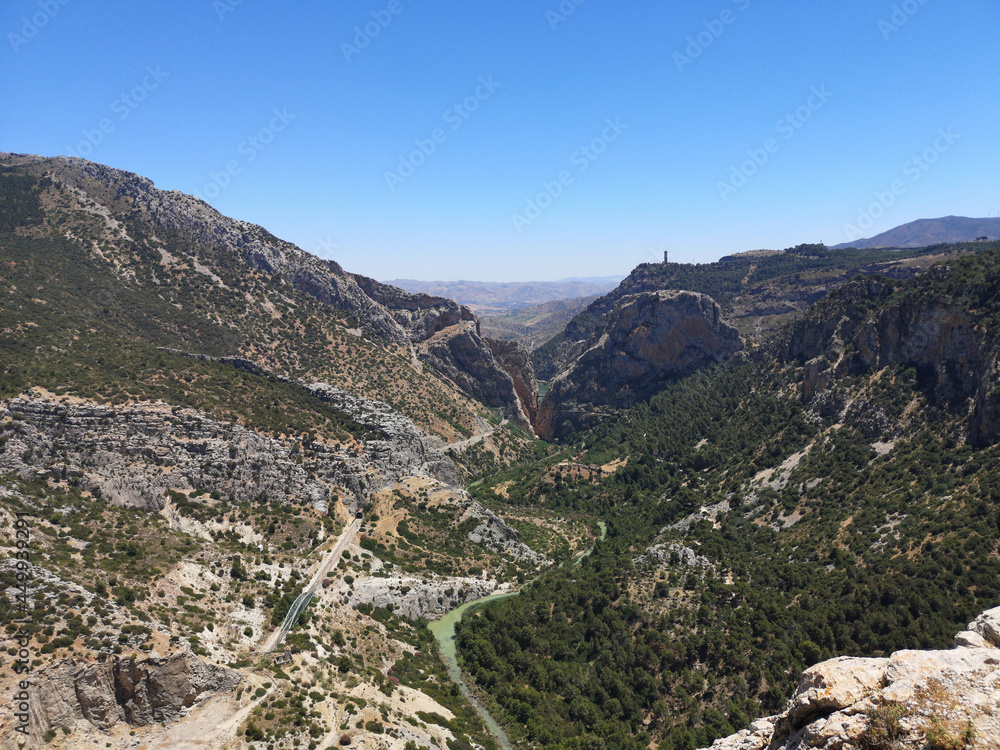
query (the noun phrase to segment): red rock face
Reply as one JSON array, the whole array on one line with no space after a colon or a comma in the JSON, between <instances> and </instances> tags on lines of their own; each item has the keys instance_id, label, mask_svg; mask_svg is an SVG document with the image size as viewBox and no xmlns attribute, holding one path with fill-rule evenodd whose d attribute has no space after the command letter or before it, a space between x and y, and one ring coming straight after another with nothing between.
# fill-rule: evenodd
<instances>
[{"instance_id":1,"label":"red rock face","mask_svg":"<svg viewBox=\"0 0 1000 750\"><path fill-rule=\"evenodd\" d=\"M497 363L510 378L521 406L531 426L535 425L538 413L539 401L537 380L527 352L520 344L508 341L496 340L484 337Z\"/></svg>"},{"instance_id":2,"label":"red rock face","mask_svg":"<svg viewBox=\"0 0 1000 750\"><path fill-rule=\"evenodd\" d=\"M503 416L526 429L532 430L537 401L537 383L526 352L518 343L495 341L481 336L478 320L465 321L439 332L420 345L421 354L434 368L467 394L487 405L499 409Z\"/></svg>"}]
</instances>

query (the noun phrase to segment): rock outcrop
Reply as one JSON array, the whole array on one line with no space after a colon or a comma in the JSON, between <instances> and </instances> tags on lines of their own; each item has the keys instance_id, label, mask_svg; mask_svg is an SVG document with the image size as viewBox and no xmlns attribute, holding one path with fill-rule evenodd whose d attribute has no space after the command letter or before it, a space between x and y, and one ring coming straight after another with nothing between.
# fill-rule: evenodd
<instances>
[{"instance_id":1,"label":"rock outcrop","mask_svg":"<svg viewBox=\"0 0 1000 750\"><path fill-rule=\"evenodd\" d=\"M108 730L121 721L136 727L156 723L177 721L192 706L211 695L234 690L243 679L238 672L223 666L210 664L188 652L164 658L153 656L139 660L115 657L96 662L77 659L66 659L42 670L33 678L30 692L30 725L33 736L39 737L49 730L71 725L84 718L99 729Z\"/></svg>"},{"instance_id":2,"label":"rock outcrop","mask_svg":"<svg viewBox=\"0 0 1000 750\"><path fill-rule=\"evenodd\" d=\"M407 475L430 476L447 484L456 485L460 482L457 469L450 459L431 443L410 419L398 413L385 403L356 396L344 390L325 383L312 383L304 386L310 393L320 399L328 402L360 424L372 431L377 436L365 441L365 453L369 461L377 467L380 478L378 489L388 485Z\"/></svg>"},{"instance_id":3,"label":"rock outcrop","mask_svg":"<svg viewBox=\"0 0 1000 750\"><path fill-rule=\"evenodd\" d=\"M551 560L546 555L536 552L520 541L518 533L498 516L469 497L465 512L457 523L461 523L471 518L481 521L468 535L469 540L476 544L481 544L491 550L537 566L550 564Z\"/></svg>"},{"instance_id":4,"label":"rock outcrop","mask_svg":"<svg viewBox=\"0 0 1000 750\"><path fill-rule=\"evenodd\" d=\"M310 441L297 446L229 422L221 422L195 410L154 403L113 406L77 401L61 403L44 398L16 398L0 405L0 433L5 439L0 450L0 472L16 473L26 477L47 476L67 480L88 491L96 491L112 503L161 511L168 491L202 490L241 502L264 496L289 502L306 500L323 511L338 497L353 511L367 502L368 495L407 476L429 476L454 485L459 480L455 465L426 439L411 421L380 402L359 398L327 384L311 384L306 388L316 397L329 402L372 433L362 449ZM300 447L300 457L291 453Z\"/></svg>"},{"instance_id":5,"label":"rock outcrop","mask_svg":"<svg viewBox=\"0 0 1000 750\"><path fill-rule=\"evenodd\" d=\"M971 400L970 442L979 446L993 443L1000 434L1000 370L996 342L987 336L976 315L947 297L915 294L891 298L896 287L884 279L866 279L847 284L794 325L785 354L803 367L802 400L812 402L842 378L888 367L912 367L916 373L916 383L937 405L954 410L967 409ZM948 274L947 269L938 266L929 273Z\"/></svg>"},{"instance_id":6,"label":"rock outcrop","mask_svg":"<svg viewBox=\"0 0 1000 750\"><path fill-rule=\"evenodd\" d=\"M707 295L692 292L659 290L622 297L601 321L599 326L565 368L554 379L539 411L538 433L547 438L560 438L571 432L593 426L615 409L628 408L654 395L671 382L709 364L724 361L743 349L743 342L737 330L723 320L719 306Z\"/></svg>"},{"instance_id":7,"label":"rock outcrop","mask_svg":"<svg viewBox=\"0 0 1000 750\"><path fill-rule=\"evenodd\" d=\"M533 406L537 401L537 385L527 354L518 343L494 342L481 336L478 321L464 321L435 334L419 347L425 361L462 391L485 404L498 409L504 417L529 430L533 430Z\"/></svg>"},{"instance_id":8,"label":"rock outcrop","mask_svg":"<svg viewBox=\"0 0 1000 750\"><path fill-rule=\"evenodd\" d=\"M521 344L511 341L483 338L493 355L496 362L507 374L511 380L522 410L527 417L528 422L533 426L536 422L539 404L538 386L534 371L528 353Z\"/></svg>"},{"instance_id":9,"label":"rock outcrop","mask_svg":"<svg viewBox=\"0 0 1000 750\"><path fill-rule=\"evenodd\" d=\"M1000 748L1000 717L995 710L1000 680L1000 607L982 614L956 637L956 649L931 651L904 650L885 658L841 657L815 665L804 672L799 687L782 714L758 720L747 729L714 743L711 750L794 750L812 748L831 750L865 747L883 747L901 750L935 747Z\"/></svg>"},{"instance_id":10,"label":"rock outcrop","mask_svg":"<svg viewBox=\"0 0 1000 750\"><path fill-rule=\"evenodd\" d=\"M355 607L359 604L370 604L377 607L391 606L395 614L414 620L423 617L434 619L464 603L507 590L507 585L500 586L494 581L475 578L437 578L430 580L409 576L363 577L349 584L341 580L328 593L338 598L342 604Z\"/></svg>"}]
</instances>

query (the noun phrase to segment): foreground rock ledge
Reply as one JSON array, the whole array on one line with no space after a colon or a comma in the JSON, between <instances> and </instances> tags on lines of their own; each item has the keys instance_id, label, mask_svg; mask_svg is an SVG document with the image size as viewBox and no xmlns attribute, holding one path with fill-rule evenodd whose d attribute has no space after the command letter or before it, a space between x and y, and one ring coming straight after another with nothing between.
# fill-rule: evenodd
<instances>
[{"instance_id":1,"label":"foreground rock ledge","mask_svg":"<svg viewBox=\"0 0 1000 750\"><path fill-rule=\"evenodd\" d=\"M796 750L808 748L835 750L880 746L890 737L893 749L937 747L1000 748L1000 606L983 613L955 638L955 649L931 651L903 650L887 658L864 658L842 657L822 662L804 671L801 682L783 714L757 720L747 729L714 743L711 750Z\"/></svg>"}]
</instances>

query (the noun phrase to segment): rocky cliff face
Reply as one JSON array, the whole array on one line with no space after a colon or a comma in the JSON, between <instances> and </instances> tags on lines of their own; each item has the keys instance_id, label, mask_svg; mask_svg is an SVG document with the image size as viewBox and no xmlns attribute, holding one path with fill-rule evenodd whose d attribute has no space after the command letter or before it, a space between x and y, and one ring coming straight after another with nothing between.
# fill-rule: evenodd
<instances>
[{"instance_id":1,"label":"rocky cliff face","mask_svg":"<svg viewBox=\"0 0 1000 750\"><path fill-rule=\"evenodd\" d=\"M834 750L853 748L890 748L897 750L924 748L1000 748L1000 718L995 714L997 684L1000 679L1000 607L983 613L956 637L956 649L935 651L902 650L887 658L838 658L817 664L804 672L798 689L782 714L755 721L749 729L713 743L712 750L796 750L801 747Z\"/></svg>"},{"instance_id":2,"label":"rocky cliff face","mask_svg":"<svg viewBox=\"0 0 1000 750\"><path fill-rule=\"evenodd\" d=\"M537 401L537 383L526 352L519 344L493 341L481 336L477 321L464 321L436 333L419 347L422 356L441 374L470 396L489 406L499 409L503 416L527 429L533 429L533 406Z\"/></svg>"},{"instance_id":3,"label":"rocky cliff face","mask_svg":"<svg viewBox=\"0 0 1000 750\"><path fill-rule=\"evenodd\" d=\"M186 710L207 697L235 689L243 679L237 672L226 667L210 664L187 652L164 658L153 656L142 660L114 657L97 662L74 659L63 660L43 670L35 676L30 692L30 726L33 736L40 737L48 730L72 725L83 718L99 729L109 730L121 721L136 727L181 719Z\"/></svg>"},{"instance_id":4,"label":"rocky cliff face","mask_svg":"<svg viewBox=\"0 0 1000 750\"><path fill-rule=\"evenodd\" d=\"M363 577L350 585L340 580L326 594L338 598L342 605L356 607L360 604L370 604L377 607L391 605L395 613L413 620L423 617L434 619L460 605L509 588L499 586L495 581L472 578L438 578L431 580L410 576Z\"/></svg>"},{"instance_id":5,"label":"rocky cliff face","mask_svg":"<svg viewBox=\"0 0 1000 750\"><path fill-rule=\"evenodd\" d=\"M521 344L510 341L500 340L483 337L500 368L505 371L510 378L522 410L530 424L535 425L539 404L538 386L534 371L527 352Z\"/></svg>"},{"instance_id":6,"label":"rocky cliff face","mask_svg":"<svg viewBox=\"0 0 1000 750\"><path fill-rule=\"evenodd\" d=\"M41 397L13 399L0 405L0 434L5 438L0 449L0 470L31 478L38 476L66 479L117 504L162 510L168 490L216 492L239 503L264 495L287 502L305 500L325 511L333 498L341 497L352 511L366 503L368 494L409 475L425 475L456 484L458 472L450 460L428 442L410 421L379 402L361 399L326 384L312 384L307 388L319 398L331 402L373 431L375 437L365 442L364 449L313 442L301 446L301 461L292 455L293 445L232 423L221 422L196 411L159 404L111 406L79 401L64 404Z\"/></svg>"},{"instance_id":7,"label":"rocky cliff face","mask_svg":"<svg viewBox=\"0 0 1000 750\"><path fill-rule=\"evenodd\" d=\"M674 379L688 374L708 364L724 361L744 348L738 331L723 320L719 306L707 295L690 292L661 290L625 296L601 320L598 330L583 344L567 366L554 379L539 412L538 431L546 438L560 438L573 431L593 426L615 409L626 408L651 397Z\"/></svg>"},{"instance_id":8,"label":"rocky cliff face","mask_svg":"<svg viewBox=\"0 0 1000 750\"><path fill-rule=\"evenodd\" d=\"M979 445L993 443L1000 434L1000 397L997 392L998 365L997 342L988 337L976 315L947 297L918 294L893 296L895 286L884 280L870 279L847 284L794 326L786 353L804 367L802 398L810 403L836 382L846 377L889 367L914 367L918 385L939 405L952 410L967 410L971 402L970 441ZM934 273L947 273L946 269L939 268Z\"/></svg>"},{"instance_id":9,"label":"rocky cliff face","mask_svg":"<svg viewBox=\"0 0 1000 750\"><path fill-rule=\"evenodd\" d=\"M519 533L494 513L472 499L468 498L465 512L458 522L460 523L472 518L480 522L467 536L474 544L481 544L487 548L518 560L528 562L536 566L551 564L551 560L546 555L536 552L520 541Z\"/></svg>"}]
</instances>

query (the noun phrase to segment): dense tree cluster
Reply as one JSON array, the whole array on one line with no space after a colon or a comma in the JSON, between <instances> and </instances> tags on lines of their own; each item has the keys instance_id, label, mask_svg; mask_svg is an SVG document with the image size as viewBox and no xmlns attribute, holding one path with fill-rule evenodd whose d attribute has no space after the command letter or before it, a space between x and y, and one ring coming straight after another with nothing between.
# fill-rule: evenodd
<instances>
[{"instance_id":1,"label":"dense tree cluster","mask_svg":"<svg viewBox=\"0 0 1000 750\"><path fill-rule=\"evenodd\" d=\"M610 534L580 566L554 570L523 589L520 596L497 603L464 620L457 641L468 672L519 741L547 748L659 748L690 750L747 725L754 717L780 710L806 666L837 655L884 655L903 648L943 648L979 612L1000 602L1000 446L974 447L964 442L969 412L950 404L937 405L911 364L846 377L831 387L831 402L845 405L827 414L799 402L800 365L774 356L755 363L709 369L673 385L645 404L568 443L563 454L486 480L473 491L486 501L587 509L606 518ZM986 341L996 341L998 250L989 248L950 263L950 272L931 272L894 288L884 305L947 299L976 315ZM574 473L566 465L597 466L621 459L628 461L610 476ZM878 410L878 428L865 416Z\"/></svg>"}]
</instances>

